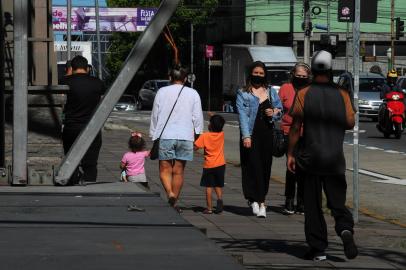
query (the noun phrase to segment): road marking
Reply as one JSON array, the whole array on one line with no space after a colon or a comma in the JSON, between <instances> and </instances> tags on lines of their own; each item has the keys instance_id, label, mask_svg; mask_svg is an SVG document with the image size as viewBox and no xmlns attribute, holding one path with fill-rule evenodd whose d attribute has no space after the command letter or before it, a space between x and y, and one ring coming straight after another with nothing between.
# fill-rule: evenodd
<instances>
[{"instance_id":1,"label":"road marking","mask_svg":"<svg viewBox=\"0 0 406 270\"><path fill-rule=\"evenodd\" d=\"M399 154L400 152L399 151L391 150L385 150L384 152L388 153Z\"/></svg>"},{"instance_id":2,"label":"road marking","mask_svg":"<svg viewBox=\"0 0 406 270\"><path fill-rule=\"evenodd\" d=\"M369 180L376 183L394 184L397 185L405 185L406 187L406 179L402 179L386 175L370 171L362 169L359 169L359 173L362 174L374 177L379 179L381 180ZM353 171L352 167L347 170Z\"/></svg>"},{"instance_id":3,"label":"road marking","mask_svg":"<svg viewBox=\"0 0 406 270\"><path fill-rule=\"evenodd\" d=\"M371 146L367 146L369 147L366 147L366 149L373 150L382 150L380 151L384 150L384 149L376 147Z\"/></svg>"},{"instance_id":4,"label":"road marking","mask_svg":"<svg viewBox=\"0 0 406 270\"><path fill-rule=\"evenodd\" d=\"M406 186L406 179L397 179L395 180L372 180L372 182L388 184L402 185Z\"/></svg>"}]
</instances>

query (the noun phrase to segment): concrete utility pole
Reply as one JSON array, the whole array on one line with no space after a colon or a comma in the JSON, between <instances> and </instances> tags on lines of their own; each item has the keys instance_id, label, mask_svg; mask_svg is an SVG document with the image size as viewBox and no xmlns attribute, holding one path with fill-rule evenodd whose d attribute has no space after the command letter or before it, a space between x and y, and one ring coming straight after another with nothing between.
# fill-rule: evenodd
<instances>
[{"instance_id":1,"label":"concrete utility pole","mask_svg":"<svg viewBox=\"0 0 406 270\"><path fill-rule=\"evenodd\" d=\"M393 0L391 0L391 59L390 63L391 63L390 69L393 69L395 66L395 45L394 47L395 41L394 25L395 15L395 1Z\"/></svg>"},{"instance_id":2,"label":"concrete utility pole","mask_svg":"<svg viewBox=\"0 0 406 270\"><path fill-rule=\"evenodd\" d=\"M191 34L190 32L191 38L191 46L190 51L191 49L190 58L191 63L190 66L190 71L192 75L194 72L194 67L193 69L194 61L193 55L194 49L194 28L193 23L190 24L190 28ZM193 80L191 83L191 87L193 88L194 82Z\"/></svg>"},{"instance_id":3,"label":"concrete utility pole","mask_svg":"<svg viewBox=\"0 0 406 270\"><path fill-rule=\"evenodd\" d=\"M254 45L254 24L255 18L251 18L251 45Z\"/></svg>"},{"instance_id":4,"label":"concrete utility pole","mask_svg":"<svg viewBox=\"0 0 406 270\"><path fill-rule=\"evenodd\" d=\"M95 0L95 4L96 22L96 28L97 46L98 64L98 76L101 81L103 79L102 61L101 51L100 32L100 26L99 7L99 1L97 0Z\"/></svg>"},{"instance_id":5,"label":"concrete utility pole","mask_svg":"<svg viewBox=\"0 0 406 270\"><path fill-rule=\"evenodd\" d=\"M294 0L290 0L290 15L289 30L291 37L290 35L291 41L291 45L293 48L294 36Z\"/></svg>"},{"instance_id":6,"label":"concrete utility pole","mask_svg":"<svg viewBox=\"0 0 406 270\"><path fill-rule=\"evenodd\" d=\"M28 23L29 5L27 0L14 0L14 70L15 70L13 78L14 83L13 98L13 146L12 144L13 154L12 162L13 168L13 176L12 185L27 185L27 146L28 122L27 117L28 111L27 109L28 95Z\"/></svg>"},{"instance_id":7,"label":"concrete utility pole","mask_svg":"<svg viewBox=\"0 0 406 270\"><path fill-rule=\"evenodd\" d=\"M310 37L311 33L310 24L310 0L303 0L303 4L304 16L305 19L304 24L304 61L306 64L310 64Z\"/></svg>"},{"instance_id":8,"label":"concrete utility pole","mask_svg":"<svg viewBox=\"0 0 406 270\"><path fill-rule=\"evenodd\" d=\"M358 110L359 83L360 61L360 0L355 0L355 18L353 26L353 46L354 50L353 54L354 70L354 105L356 110L355 119L355 124L353 132L353 217L356 224L359 220L358 214L359 208L359 144L359 115Z\"/></svg>"},{"instance_id":9,"label":"concrete utility pole","mask_svg":"<svg viewBox=\"0 0 406 270\"><path fill-rule=\"evenodd\" d=\"M330 0L327 0L327 34L330 35Z\"/></svg>"},{"instance_id":10,"label":"concrete utility pole","mask_svg":"<svg viewBox=\"0 0 406 270\"><path fill-rule=\"evenodd\" d=\"M71 13L72 7L71 0L67 0L67 60L71 60L71 21L72 23L71 17Z\"/></svg>"}]
</instances>

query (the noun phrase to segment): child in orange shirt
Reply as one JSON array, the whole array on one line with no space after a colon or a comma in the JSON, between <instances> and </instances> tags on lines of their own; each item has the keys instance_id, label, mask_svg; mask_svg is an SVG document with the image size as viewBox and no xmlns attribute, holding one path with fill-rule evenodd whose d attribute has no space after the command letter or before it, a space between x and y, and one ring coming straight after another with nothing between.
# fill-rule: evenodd
<instances>
[{"instance_id":1,"label":"child in orange shirt","mask_svg":"<svg viewBox=\"0 0 406 270\"><path fill-rule=\"evenodd\" d=\"M215 213L220 214L223 210L222 189L224 186L225 164L224 151L224 135L223 128L225 121L223 117L219 115L212 115L209 121L209 132L201 134L194 144L196 150L200 148L204 148L204 163L202 176L200 186L206 187L206 195L207 207L203 213L206 214L213 214L212 201L212 191L214 190L217 196L217 203Z\"/></svg>"}]
</instances>

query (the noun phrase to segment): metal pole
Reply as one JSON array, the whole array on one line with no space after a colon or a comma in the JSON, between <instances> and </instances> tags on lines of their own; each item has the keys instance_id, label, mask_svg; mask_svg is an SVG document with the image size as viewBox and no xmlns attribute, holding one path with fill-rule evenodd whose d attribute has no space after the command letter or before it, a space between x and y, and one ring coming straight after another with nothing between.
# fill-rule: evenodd
<instances>
[{"instance_id":1,"label":"metal pole","mask_svg":"<svg viewBox=\"0 0 406 270\"><path fill-rule=\"evenodd\" d=\"M0 167L1 173L5 173L5 101L4 97L5 85L5 71L4 67L5 59L5 38L4 40L5 34L5 30L3 22L3 12L2 5L0 2L0 64L0 79Z\"/></svg>"},{"instance_id":2,"label":"metal pole","mask_svg":"<svg viewBox=\"0 0 406 270\"><path fill-rule=\"evenodd\" d=\"M254 45L254 33L253 26L255 19L256 18L251 18L251 45Z\"/></svg>"},{"instance_id":3,"label":"metal pole","mask_svg":"<svg viewBox=\"0 0 406 270\"><path fill-rule=\"evenodd\" d=\"M310 5L309 0L304 0L303 2L305 19L304 46L304 61L306 64L310 64L310 36L311 32L310 27Z\"/></svg>"},{"instance_id":4,"label":"metal pole","mask_svg":"<svg viewBox=\"0 0 406 270\"><path fill-rule=\"evenodd\" d=\"M116 79L110 87L87 125L76 140L62 162L62 163L55 179L57 184L65 185L78 165L89 147L100 130L119 99L144 61L149 52L165 26L176 9L180 0L163 0L159 9L146 29L138 39L130 53L124 65ZM18 0L22 2L27 0Z\"/></svg>"},{"instance_id":5,"label":"metal pole","mask_svg":"<svg viewBox=\"0 0 406 270\"><path fill-rule=\"evenodd\" d=\"M327 0L327 34L330 35L330 0Z\"/></svg>"},{"instance_id":6,"label":"metal pole","mask_svg":"<svg viewBox=\"0 0 406 270\"><path fill-rule=\"evenodd\" d=\"M27 111L28 64L28 6L29 2L26 0L14 0L14 71L15 69L13 80L14 80L13 101L13 174L12 185L23 185L27 184L27 136L28 128Z\"/></svg>"},{"instance_id":7,"label":"metal pole","mask_svg":"<svg viewBox=\"0 0 406 270\"><path fill-rule=\"evenodd\" d=\"M99 0L95 0L95 4L96 22L96 28L97 46L98 64L98 73L99 79L103 80L102 60L101 51L100 32L100 27L99 8Z\"/></svg>"},{"instance_id":8,"label":"metal pole","mask_svg":"<svg viewBox=\"0 0 406 270\"><path fill-rule=\"evenodd\" d=\"M345 71L348 72L348 65L349 51L348 47L350 46L348 46L349 40L349 22L347 22L346 35L346 48L345 65Z\"/></svg>"},{"instance_id":9,"label":"metal pole","mask_svg":"<svg viewBox=\"0 0 406 270\"><path fill-rule=\"evenodd\" d=\"M72 22L71 17L71 13L72 7L71 0L67 0L67 60L71 60L71 26Z\"/></svg>"},{"instance_id":10,"label":"metal pole","mask_svg":"<svg viewBox=\"0 0 406 270\"><path fill-rule=\"evenodd\" d=\"M353 46L354 50L353 54L354 70L354 105L356 110L355 119L355 123L353 137L353 216L356 223L359 221L358 213L359 209L359 119L358 106L359 84L360 60L359 48L360 42L360 0L355 0L355 20L353 26Z\"/></svg>"},{"instance_id":11,"label":"metal pole","mask_svg":"<svg viewBox=\"0 0 406 270\"><path fill-rule=\"evenodd\" d=\"M191 69L191 74L193 74L194 70L194 61L193 57L194 49L194 30L193 23L191 23L190 28L191 34L190 32L191 36L191 49L190 47L191 52L190 56L191 62L190 66L191 64L190 71ZM191 86L193 89L194 82L192 79Z\"/></svg>"},{"instance_id":12,"label":"metal pole","mask_svg":"<svg viewBox=\"0 0 406 270\"><path fill-rule=\"evenodd\" d=\"M391 69L395 68L395 37L394 24L395 2L394 0L391 0Z\"/></svg>"},{"instance_id":13,"label":"metal pole","mask_svg":"<svg viewBox=\"0 0 406 270\"><path fill-rule=\"evenodd\" d=\"M212 110L211 109L211 58L209 58L208 65L208 111Z\"/></svg>"},{"instance_id":14,"label":"metal pole","mask_svg":"<svg viewBox=\"0 0 406 270\"><path fill-rule=\"evenodd\" d=\"M289 30L291 37L291 45L293 48L294 36L294 0L290 0L290 15Z\"/></svg>"}]
</instances>

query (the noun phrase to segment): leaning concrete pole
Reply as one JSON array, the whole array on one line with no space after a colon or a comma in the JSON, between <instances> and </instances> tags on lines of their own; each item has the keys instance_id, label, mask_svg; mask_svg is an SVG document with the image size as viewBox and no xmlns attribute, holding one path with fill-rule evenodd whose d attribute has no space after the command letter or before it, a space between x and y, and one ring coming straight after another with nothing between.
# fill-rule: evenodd
<instances>
[{"instance_id":1,"label":"leaning concrete pole","mask_svg":"<svg viewBox=\"0 0 406 270\"><path fill-rule=\"evenodd\" d=\"M355 119L355 123L353 135L353 213L354 221L358 222L359 218L358 214L359 208L359 118L358 107L359 85L360 59L359 47L360 43L360 0L355 0L355 18L353 28L353 45L354 79L354 105L356 110Z\"/></svg>"},{"instance_id":2,"label":"leaning concrete pole","mask_svg":"<svg viewBox=\"0 0 406 270\"><path fill-rule=\"evenodd\" d=\"M129 55L123 67L118 76L107 92L103 100L99 105L87 126L78 137L65 157L55 179L55 182L62 185L66 184L94 139L103 126L113 108L138 70L165 26L175 11L180 0L163 0L158 11L146 29L137 41Z\"/></svg>"}]
</instances>

